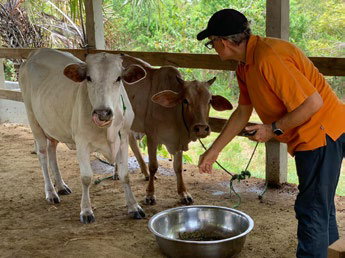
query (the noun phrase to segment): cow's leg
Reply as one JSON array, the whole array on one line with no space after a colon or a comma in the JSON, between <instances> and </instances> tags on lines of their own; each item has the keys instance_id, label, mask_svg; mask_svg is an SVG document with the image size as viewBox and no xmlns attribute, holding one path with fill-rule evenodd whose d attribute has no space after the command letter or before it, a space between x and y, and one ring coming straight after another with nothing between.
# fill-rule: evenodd
<instances>
[{"instance_id":1,"label":"cow's leg","mask_svg":"<svg viewBox=\"0 0 345 258\"><path fill-rule=\"evenodd\" d=\"M89 150L86 144L81 144L77 142L77 157L79 162L82 186L82 194L81 205L80 221L85 224L92 223L95 221L95 218L92 210L89 192L89 188L92 180L93 172L90 163L90 157Z\"/></svg>"},{"instance_id":2,"label":"cow's leg","mask_svg":"<svg viewBox=\"0 0 345 258\"><path fill-rule=\"evenodd\" d=\"M55 184L57 188L58 192L58 194L63 195L67 195L71 193L72 192L68 186L66 185L61 176L60 170L59 170L57 162L56 149L57 149L58 141L49 138L48 143L48 151L49 165L54 176L55 180Z\"/></svg>"},{"instance_id":3,"label":"cow's leg","mask_svg":"<svg viewBox=\"0 0 345 258\"><path fill-rule=\"evenodd\" d=\"M150 174L149 181L146 191L145 203L148 204L152 205L156 204L156 198L154 194L154 183L155 175L157 171L158 167L157 156L157 148L158 144L151 139L152 138L147 136L148 153L149 159L149 170Z\"/></svg>"},{"instance_id":4,"label":"cow's leg","mask_svg":"<svg viewBox=\"0 0 345 258\"><path fill-rule=\"evenodd\" d=\"M34 141L34 146L32 147L34 147L32 151L31 150L31 154L37 154L38 152L38 147L35 139Z\"/></svg>"},{"instance_id":5,"label":"cow's leg","mask_svg":"<svg viewBox=\"0 0 345 258\"><path fill-rule=\"evenodd\" d=\"M181 203L186 204L188 205L193 203L193 199L191 195L187 192L183 179L182 172L182 156L183 152L181 150L174 155L174 159L173 164L174 170L176 174L177 180L177 191L180 197Z\"/></svg>"},{"instance_id":6,"label":"cow's leg","mask_svg":"<svg viewBox=\"0 0 345 258\"><path fill-rule=\"evenodd\" d=\"M149 179L149 175L147 169L147 167L140 151L137 141L134 136L132 132L130 133L129 134L129 144L139 164L141 171L144 175L147 182Z\"/></svg>"},{"instance_id":7,"label":"cow's leg","mask_svg":"<svg viewBox=\"0 0 345 258\"><path fill-rule=\"evenodd\" d=\"M118 167L118 172L119 178L123 186L123 187L125 194L126 203L128 210L129 216L134 219L140 219L145 218L145 214L143 210L138 204L133 194L130 186L130 182L128 172L128 135L125 135L127 134L121 132L122 138L121 136L120 148L116 156L116 163Z\"/></svg>"},{"instance_id":8,"label":"cow's leg","mask_svg":"<svg viewBox=\"0 0 345 258\"><path fill-rule=\"evenodd\" d=\"M30 125L34 138L38 153L37 152L38 156L42 170L44 178L45 184L45 193L47 202L52 204L59 203L60 199L56 192L50 177L48 169L48 161L47 142L47 138L41 127L39 125L29 105L26 105L26 108Z\"/></svg>"}]
</instances>

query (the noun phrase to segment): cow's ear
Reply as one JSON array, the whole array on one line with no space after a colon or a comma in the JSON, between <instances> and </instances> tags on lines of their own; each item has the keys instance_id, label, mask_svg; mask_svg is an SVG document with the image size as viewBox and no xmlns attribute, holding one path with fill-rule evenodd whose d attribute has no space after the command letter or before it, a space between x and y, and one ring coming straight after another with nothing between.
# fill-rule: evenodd
<instances>
[{"instance_id":1,"label":"cow's ear","mask_svg":"<svg viewBox=\"0 0 345 258\"><path fill-rule=\"evenodd\" d=\"M213 78L206 82L209 84L209 87L213 84L216 79L216 77Z\"/></svg>"},{"instance_id":2,"label":"cow's ear","mask_svg":"<svg viewBox=\"0 0 345 258\"><path fill-rule=\"evenodd\" d=\"M214 109L218 111L230 110L234 108L233 107L231 103L225 98L219 95L212 95L211 104Z\"/></svg>"},{"instance_id":3,"label":"cow's ear","mask_svg":"<svg viewBox=\"0 0 345 258\"><path fill-rule=\"evenodd\" d=\"M82 63L73 63L75 64L70 64L65 67L64 70L64 75L70 79L76 82L81 82L85 80L86 76L86 65Z\"/></svg>"},{"instance_id":4,"label":"cow's ear","mask_svg":"<svg viewBox=\"0 0 345 258\"><path fill-rule=\"evenodd\" d=\"M184 80L178 76L176 74L176 78L177 82L183 86L184 86Z\"/></svg>"},{"instance_id":5,"label":"cow's ear","mask_svg":"<svg viewBox=\"0 0 345 258\"><path fill-rule=\"evenodd\" d=\"M156 103L164 107L171 108L171 107L175 107L180 101L180 94L170 90L164 90L152 96L151 100L155 103Z\"/></svg>"},{"instance_id":6,"label":"cow's ear","mask_svg":"<svg viewBox=\"0 0 345 258\"><path fill-rule=\"evenodd\" d=\"M146 78L147 73L145 69L141 66L136 64L132 64L125 69L122 74L122 79L128 84L133 84L138 82Z\"/></svg>"}]
</instances>

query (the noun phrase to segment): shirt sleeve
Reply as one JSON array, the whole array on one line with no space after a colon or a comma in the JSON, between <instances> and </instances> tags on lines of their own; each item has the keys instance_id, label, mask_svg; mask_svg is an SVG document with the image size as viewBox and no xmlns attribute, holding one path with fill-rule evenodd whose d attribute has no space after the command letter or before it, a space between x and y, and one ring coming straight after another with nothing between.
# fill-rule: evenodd
<instances>
[{"instance_id":1,"label":"shirt sleeve","mask_svg":"<svg viewBox=\"0 0 345 258\"><path fill-rule=\"evenodd\" d=\"M249 96L248 91L244 78L243 67L238 66L237 70L236 71L236 75L239 87L240 93L239 99L238 102L239 105L250 105L252 104Z\"/></svg>"},{"instance_id":2,"label":"shirt sleeve","mask_svg":"<svg viewBox=\"0 0 345 258\"><path fill-rule=\"evenodd\" d=\"M282 101L286 107L289 113L295 109L299 106L310 96L317 91L315 87L304 75L296 66L294 62L288 60L284 60L278 55L273 55L266 59L260 66L260 71L265 79L268 83L273 91Z\"/></svg>"}]
</instances>

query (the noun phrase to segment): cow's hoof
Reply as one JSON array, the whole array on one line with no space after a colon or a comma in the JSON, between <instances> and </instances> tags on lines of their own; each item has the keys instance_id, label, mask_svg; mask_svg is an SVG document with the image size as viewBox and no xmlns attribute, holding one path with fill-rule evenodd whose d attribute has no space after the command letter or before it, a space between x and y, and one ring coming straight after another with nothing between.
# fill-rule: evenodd
<instances>
[{"instance_id":1,"label":"cow's hoof","mask_svg":"<svg viewBox=\"0 0 345 258\"><path fill-rule=\"evenodd\" d=\"M80 217L80 222L86 224L90 224L94 222L95 222L95 218L93 214L81 214Z\"/></svg>"},{"instance_id":2,"label":"cow's hoof","mask_svg":"<svg viewBox=\"0 0 345 258\"><path fill-rule=\"evenodd\" d=\"M55 193L50 193L46 195L46 199L49 204L56 204L60 203L60 199L58 195L54 192Z\"/></svg>"},{"instance_id":3,"label":"cow's hoof","mask_svg":"<svg viewBox=\"0 0 345 258\"><path fill-rule=\"evenodd\" d=\"M191 196L187 196L182 198L181 199L181 203L184 204L188 205L193 204L194 201L192 197Z\"/></svg>"},{"instance_id":4,"label":"cow's hoof","mask_svg":"<svg viewBox=\"0 0 345 258\"><path fill-rule=\"evenodd\" d=\"M146 205L154 205L156 204L156 200L155 196L146 196L144 201Z\"/></svg>"},{"instance_id":5,"label":"cow's hoof","mask_svg":"<svg viewBox=\"0 0 345 258\"><path fill-rule=\"evenodd\" d=\"M60 195L68 195L72 193L71 189L66 185L64 185L64 189L59 190L58 193Z\"/></svg>"},{"instance_id":6,"label":"cow's hoof","mask_svg":"<svg viewBox=\"0 0 345 258\"><path fill-rule=\"evenodd\" d=\"M129 212L129 217L133 219L142 219L146 217L146 216L142 208L140 206L137 211L135 211Z\"/></svg>"}]
</instances>

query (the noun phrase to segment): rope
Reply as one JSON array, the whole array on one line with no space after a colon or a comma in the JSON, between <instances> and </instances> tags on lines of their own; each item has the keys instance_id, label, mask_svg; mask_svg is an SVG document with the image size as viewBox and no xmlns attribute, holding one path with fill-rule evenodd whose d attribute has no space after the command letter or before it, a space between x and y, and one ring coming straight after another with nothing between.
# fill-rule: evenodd
<instances>
[{"instance_id":1,"label":"rope","mask_svg":"<svg viewBox=\"0 0 345 258\"><path fill-rule=\"evenodd\" d=\"M113 175L98 179L94 181L94 185L95 183L96 185L100 183L104 180L110 179L114 179L115 173L115 171ZM97 159L101 162L107 165L114 167L114 164L112 164L104 160L99 156L101 154L97 153L96 156Z\"/></svg>"},{"instance_id":2,"label":"rope","mask_svg":"<svg viewBox=\"0 0 345 258\"><path fill-rule=\"evenodd\" d=\"M265 193L268 187L268 180L266 179L265 185L263 190L262 191L259 195L258 197L260 200L264 197L263 196Z\"/></svg>"},{"instance_id":3,"label":"rope","mask_svg":"<svg viewBox=\"0 0 345 258\"><path fill-rule=\"evenodd\" d=\"M239 174L234 174L230 172L221 165L216 160L215 163L220 167L227 173L231 176L230 183L230 191L229 193L231 197L231 194L233 191L238 200L237 204L234 205L233 208L236 208L240 206L241 202L241 198L239 194L237 193L233 187L233 182L234 180L238 180L238 182L247 178L250 178L251 174L248 170L247 170L255 153L256 150L259 143L260 142L257 142L255 147L247 164L246 169ZM198 139L200 143L205 150L207 150L207 149L200 139Z\"/></svg>"}]
</instances>

